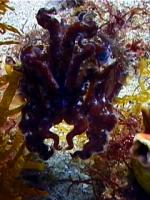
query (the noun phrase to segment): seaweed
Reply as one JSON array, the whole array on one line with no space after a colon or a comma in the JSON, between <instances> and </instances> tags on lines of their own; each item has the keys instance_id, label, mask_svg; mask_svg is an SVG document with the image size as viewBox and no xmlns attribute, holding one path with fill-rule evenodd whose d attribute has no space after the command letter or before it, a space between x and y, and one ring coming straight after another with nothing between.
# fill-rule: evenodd
<instances>
[{"instance_id":1,"label":"seaweed","mask_svg":"<svg viewBox=\"0 0 150 200\"><path fill-rule=\"evenodd\" d=\"M30 156L26 149L24 138L22 134L17 127L18 122L18 118L23 105L23 103L20 99L20 105L18 105L18 100L16 104L10 109L12 102L13 98L15 97L21 75L21 73L17 71L7 67L7 73L0 79L4 81L2 85L4 88L2 89L3 93L0 103L0 111L1 115L0 124L0 180L1 184L0 193L0 199L13 199L15 200L19 198L22 199L28 199L35 196L44 196L48 194L46 191L34 188L30 188L27 184L25 184L23 180L18 178L22 170L27 169L44 170L44 164L36 161L32 159L32 156Z\"/></svg>"},{"instance_id":2,"label":"seaweed","mask_svg":"<svg viewBox=\"0 0 150 200\"><path fill-rule=\"evenodd\" d=\"M9 31L18 35L21 35L20 31L16 28L4 22L1 22L0 25L0 34L4 34ZM5 16L6 11L9 10L14 11L14 9L7 4L9 4L9 0L0 0L0 19L1 21L4 14ZM4 40L0 41L0 45L4 45L17 44L18 42L14 40L10 40L4 41L6 40L2 41Z\"/></svg>"},{"instance_id":3,"label":"seaweed","mask_svg":"<svg viewBox=\"0 0 150 200\"><path fill-rule=\"evenodd\" d=\"M18 128L18 124L20 113L24 103L18 96L17 89L19 85L19 81L22 75L18 70L15 70L13 65L3 63L4 67L3 71L0 77L0 90L1 94L0 99L0 181L1 185L0 190L0 199L6 199L6 200L10 199L14 200L23 199L28 199L37 196L47 196L48 194L46 191L31 187L26 184L23 179L19 178L23 169L45 170L45 164L38 162L33 159L31 154L28 153L25 144L24 138L22 134ZM0 23L0 31L3 35L6 31L10 31L19 34L19 31L15 28L11 26L4 23ZM5 0L1 0L0 3L0 15L4 15L8 8L9 9L14 10L8 6L9 1ZM0 41L0 45L16 44L15 40L9 41Z\"/></svg>"}]
</instances>

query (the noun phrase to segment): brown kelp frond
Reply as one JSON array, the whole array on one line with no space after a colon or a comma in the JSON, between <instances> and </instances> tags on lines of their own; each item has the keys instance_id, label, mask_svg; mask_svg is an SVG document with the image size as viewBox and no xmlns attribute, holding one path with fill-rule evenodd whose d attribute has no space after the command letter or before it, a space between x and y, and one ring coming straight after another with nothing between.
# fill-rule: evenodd
<instances>
[{"instance_id":1,"label":"brown kelp frond","mask_svg":"<svg viewBox=\"0 0 150 200\"><path fill-rule=\"evenodd\" d=\"M20 31L14 27L10 25L5 23L6 22L0 22L0 34L4 34L9 31L10 32L17 34L15 35L20 35ZM10 7L9 7L8 3L9 5L9 0L0 0L0 21L5 14L7 10L11 10L13 11L14 9ZM0 40L0 45L16 44L17 42L18 41L12 40L7 40L9 41L2 40L1 42Z\"/></svg>"},{"instance_id":2,"label":"brown kelp frond","mask_svg":"<svg viewBox=\"0 0 150 200\"><path fill-rule=\"evenodd\" d=\"M8 45L15 44L19 44L19 41L11 40L6 40L8 41L4 40L6 41L0 41L0 45Z\"/></svg>"},{"instance_id":3,"label":"brown kelp frond","mask_svg":"<svg viewBox=\"0 0 150 200\"><path fill-rule=\"evenodd\" d=\"M16 93L18 86L19 80L21 76L21 73L15 70L11 67L12 68L7 69L4 76L1 76L1 93L2 95L0 103L0 112L1 116L0 123L0 180L1 184L0 193L0 199L12 199L16 200L19 198L24 199L24 200L34 196L44 196L48 194L46 191L38 190L40 189L31 188L24 183L22 179L17 179L23 169L29 169L44 170L44 164L34 161L26 150L24 138L20 132L17 127L18 119L21 110L24 103L20 100L17 101L17 105L13 103L13 108L11 105Z\"/></svg>"},{"instance_id":4,"label":"brown kelp frond","mask_svg":"<svg viewBox=\"0 0 150 200\"><path fill-rule=\"evenodd\" d=\"M9 84L7 88L4 93L0 103L0 109L1 107L0 114L1 112L0 126L4 126L3 125L9 115L10 110L9 109L11 103L16 91L17 86L18 88L19 80L20 76L21 78L21 73L17 72L18 71L14 71L10 74L12 75L6 75L8 76L8 80Z\"/></svg>"},{"instance_id":5,"label":"brown kelp frond","mask_svg":"<svg viewBox=\"0 0 150 200\"><path fill-rule=\"evenodd\" d=\"M8 9L13 10L15 10L8 5L9 4L9 0L0 0L0 15L4 15Z\"/></svg>"},{"instance_id":6,"label":"brown kelp frond","mask_svg":"<svg viewBox=\"0 0 150 200\"><path fill-rule=\"evenodd\" d=\"M0 87L0 122L0 180L1 184L0 191L0 199L12 200L16 200L20 199L25 200L29 199L33 197L47 196L49 194L45 190L41 190L27 185L20 177L22 170L27 169L38 170L40 171L45 169L45 163L35 161L26 149L26 147L23 135L20 132L18 128L18 123L20 116L20 112L25 103L19 98L17 90L19 84L19 80L22 75L18 70L18 66L15 68L10 62L6 65L5 61L1 64ZM9 31L16 34L20 36L20 32L14 27L5 23L1 22L0 25L0 34L3 34ZM0 0L0 17L2 18L8 9L12 10L14 9L8 6L9 0ZM11 40L0 40L0 45L6 45L17 44L19 41Z\"/></svg>"},{"instance_id":7,"label":"brown kelp frond","mask_svg":"<svg viewBox=\"0 0 150 200\"><path fill-rule=\"evenodd\" d=\"M0 33L3 34L7 32L5 31L8 31L19 34L21 33L14 27L5 23L0 23Z\"/></svg>"},{"instance_id":8,"label":"brown kelp frond","mask_svg":"<svg viewBox=\"0 0 150 200\"><path fill-rule=\"evenodd\" d=\"M142 104L149 101L150 97L149 79L150 73L150 59L145 57L140 57L137 64L137 73L139 74L137 80L137 85L132 93L121 98L122 97L118 97L116 100L117 105L125 108L128 110L128 114L132 114L131 113L135 114L135 115L140 113L141 112L141 108ZM146 48L145 51L147 51Z\"/></svg>"}]
</instances>

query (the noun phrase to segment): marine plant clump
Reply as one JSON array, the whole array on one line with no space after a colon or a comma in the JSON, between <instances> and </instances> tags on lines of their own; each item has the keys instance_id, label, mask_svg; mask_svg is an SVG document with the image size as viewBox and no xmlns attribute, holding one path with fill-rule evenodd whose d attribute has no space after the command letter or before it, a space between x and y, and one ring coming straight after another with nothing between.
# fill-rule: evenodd
<instances>
[{"instance_id":1,"label":"marine plant clump","mask_svg":"<svg viewBox=\"0 0 150 200\"><path fill-rule=\"evenodd\" d=\"M20 36L20 32L14 27L4 22L0 22L0 34L4 34L9 31L10 32L17 34L15 35L19 34ZM7 4L9 4L9 0L0 0L0 21L5 14L7 10L13 10L11 11L15 10ZM18 42L14 40L0 40L0 45L6 45L15 44Z\"/></svg>"},{"instance_id":2,"label":"marine plant clump","mask_svg":"<svg viewBox=\"0 0 150 200\"><path fill-rule=\"evenodd\" d=\"M19 85L19 81L21 77L21 73L15 70L12 65L9 65L4 62L0 62L0 123L0 181L1 185L0 190L0 200L10 200L8 199L15 200L26 200L30 198L43 196L42 197L49 195L47 191L29 186L22 180L20 176L23 169L29 169L41 171L45 169L45 165L43 163L35 161L32 157L32 155L27 151L25 143L24 137L18 128L18 123L21 110L23 106L24 101L23 103L18 96L17 90ZM3 22L0 25L0 34L4 34L6 32L10 31L16 34L19 34L19 31L14 27ZM14 10L9 6L9 0L0 0L0 18L2 18L8 9ZM0 45L5 45L12 44L16 43L15 40L4 40L4 39L0 41Z\"/></svg>"},{"instance_id":3,"label":"marine plant clump","mask_svg":"<svg viewBox=\"0 0 150 200\"><path fill-rule=\"evenodd\" d=\"M47 159L53 155L54 149L60 150L59 140L59 136L51 131L50 128L64 120L69 124L74 125L74 128L67 134L66 138L68 145L65 149L69 150L74 147L73 138L85 132L89 141L83 146L83 150L75 152L72 156L75 157L77 156L83 159L87 159L94 153L98 153L104 151L110 133L117 123L117 116L113 107L113 99L117 96L125 81L127 75L128 69L127 61L124 50L120 48L116 38L117 33L120 28L126 24L126 20L117 22L119 27L113 26L112 20L102 27L94 19L90 17L88 12L80 12L75 22L68 24L61 20L61 23L55 18L56 10L54 9L47 10L43 8L38 11L36 16L38 24L48 31L50 36L49 43L47 47L43 45L29 46L24 47L21 52L21 57L23 77L21 81L21 91L27 102L25 106L22 110L22 118L19 125L26 138L27 147L33 152L38 152L43 159ZM43 141L48 138L52 139L54 143L53 147L49 148ZM121 21L122 17L121 13L113 17L115 21L119 15Z\"/></svg>"},{"instance_id":4,"label":"marine plant clump","mask_svg":"<svg viewBox=\"0 0 150 200\"><path fill-rule=\"evenodd\" d=\"M12 66L5 65L5 75L0 77L0 89L1 93L0 108L1 119L0 120L0 180L1 184L0 193L0 200L4 199L8 200L10 199L15 200L19 199L26 200L32 197L38 196L45 196L49 194L46 191L29 186L20 178L21 172L23 170L30 170L30 169L34 170L41 171L45 169L45 165L43 163L35 161L32 157L32 155L27 151L25 143L24 137L18 128L18 123L21 110L23 106L23 102L19 99L16 93L19 83L21 77L21 73L15 70L14 70Z\"/></svg>"}]
</instances>

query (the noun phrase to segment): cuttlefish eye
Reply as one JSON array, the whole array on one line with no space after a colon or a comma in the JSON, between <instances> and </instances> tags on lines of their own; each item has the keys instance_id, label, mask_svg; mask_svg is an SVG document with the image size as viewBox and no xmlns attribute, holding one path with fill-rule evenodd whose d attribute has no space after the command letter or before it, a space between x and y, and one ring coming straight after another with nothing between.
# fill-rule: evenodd
<instances>
[{"instance_id":1,"label":"cuttlefish eye","mask_svg":"<svg viewBox=\"0 0 150 200\"><path fill-rule=\"evenodd\" d=\"M96 58L97 60L100 64L105 64L109 65L113 63L115 60L116 59L113 59L112 51L110 45L106 45L102 46L98 48L97 48L96 52L97 50L96 54Z\"/></svg>"}]
</instances>

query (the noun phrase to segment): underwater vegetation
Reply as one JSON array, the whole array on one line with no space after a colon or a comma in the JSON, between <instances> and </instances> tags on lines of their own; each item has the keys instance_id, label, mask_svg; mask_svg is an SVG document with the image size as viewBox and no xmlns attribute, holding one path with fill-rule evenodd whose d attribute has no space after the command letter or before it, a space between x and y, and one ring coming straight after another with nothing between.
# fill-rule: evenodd
<instances>
[{"instance_id":1,"label":"underwater vegetation","mask_svg":"<svg viewBox=\"0 0 150 200\"><path fill-rule=\"evenodd\" d=\"M0 34L3 34L7 32L8 31L16 34L20 34L20 32L14 27L6 23L2 22L0 22ZM11 10L13 11L14 9L8 5L9 1L10 0L0 0L0 19L2 19L2 17L6 12L7 10ZM0 43L0 45L5 45L14 44L18 43L14 40L4 40L6 41L1 40Z\"/></svg>"},{"instance_id":2,"label":"underwater vegetation","mask_svg":"<svg viewBox=\"0 0 150 200\"><path fill-rule=\"evenodd\" d=\"M1 183L0 192L0 200L26 200L33 197L47 196L48 194L47 192L41 189L32 187L28 185L19 177L23 169L30 170L30 169L34 170L41 171L45 169L45 164L41 162L36 161L33 159L31 154L27 151L24 138L22 134L18 128L18 122L21 110L23 106L24 102L18 98L17 89L19 85L19 81L21 77L21 73L13 69L13 66L9 65L4 65L4 69L1 68L0 81L0 93L1 91L0 98L0 185ZM17 29L11 26L4 23L0 23L0 33L3 34L8 31L11 31L18 34L19 32ZM5 0L1 0L0 3L0 17L2 17L8 9L14 10L8 6L9 1ZM0 40L0 45L5 45L17 43L13 40ZM0 63L2 68L3 63Z\"/></svg>"},{"instance_id":3,"label":"underwater vegetation","mask_svg":"<svg viewBox=\"0 0 150 200\"><path fill-rule=\"evenodd\" d=\"M19 84L19 80L22 74L18 72L7 66L6 67L6 74L0 77L0 83L1 91L5 91L4 92L1 98L0 105L0 112L1 116L0 123L0 180L1 184L0 193L0 200L7 199L13 199L11 200L23 199L25 200L34 196L46 196L48 193L39 189L28 186L24 181L19 178L20 174L23 169L29 170L32 169L36 170L41 171L45 169L45 164L34 160L29 152L27 152L24 138L22 134L18 128L18 117L22 108L23 104L18 98L16 92Z\"/></svg>"},{"instance_id":4,"label":"underwater vegetation","mask_svg":"<svg viewBox=\"0 0 150 200\"><path fill-rule=\"evenodd\" d=\"M142 104L146 102L150 99L149 83L149 57L150 45L139 34L147 31L149 22L148 19L150 13L145 0L141 6L133 7L124 6L120 9L108 1L103 2L99 5L89 1L75 6L73 11L67 19L60 15L58 20L59 13L55 8L49 9L41 8L38 12L36 16L38 24L48 33L48 41L44 44L41 37L42 44L28 44L23 47L19 53L20 57L19 64L6 64L4 68L5 74L0 77L1 94L0 109L1 116L0 123L0 180L1 184L0 195L0 199L29 199L36 196L44 196L49 194L45 191L31 187L25 184L23 180L19 177L22 170L27 169L44 170L44 164L36 161L32 158L32 152L38 153L41 158L45 160L49 159L53 154L55 150L60 150L64 148L67 150L75 149L72 157L78 157L82 159L89 159L90 163L87 168L87 172L91 178L90 182L93 186L94 195L95 199L102 200L115 199L128 200L148 198L140 188L135 179L132 172L136 170L132 165L132 156L130 150L134 142L134 138L137 133L142 133L145 129L141 110ZM67 147L60 146L60 140L59 133L52 132L50 128L59 124L63 119L67 124L75 127L66 135ZM118 96L121 89L128 84L128 80L136 76L138 80L137 86L132 94L125 95L122 97ZM86 141L82 146L82 150L76 150L74 139L79 135L78 143L82 143L80 139L86 134ZM8 7L8 1L1 1L0 6L2 15ZM10 30L19 33L16 29L6 25L1 26L2 33ZM54 142L50 147L46 145L45 139L50 139ZM18 100L18 91L24 99ZM8 42L4 41L0 44L11 44ZM145 176L141 183L145 182ZM80 183L80 181L73 181Z\"/></svg>"}]
</instances>

